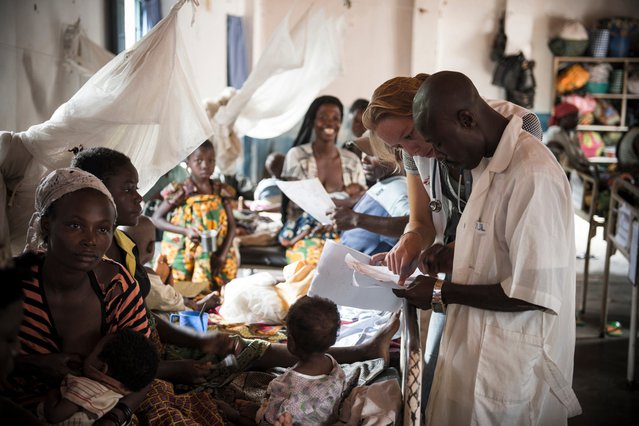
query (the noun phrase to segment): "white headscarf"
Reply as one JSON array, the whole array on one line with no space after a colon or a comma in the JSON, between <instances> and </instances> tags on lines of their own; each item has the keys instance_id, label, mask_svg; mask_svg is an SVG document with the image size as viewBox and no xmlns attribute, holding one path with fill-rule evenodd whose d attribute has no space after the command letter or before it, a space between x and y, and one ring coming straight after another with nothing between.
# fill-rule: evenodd
<instances>
[{"instance_id":1,"label":"white headscarf","mask_svg":"<svg viewBox=\"0 0 639 426\"><path fill-rule=\"evenodd\" d=\"M54 171L49 174L42 179L36 191L35 198L35 211L30 219L25 250L36 251L44 247L44 242L41 224L42 217L53 203L67 194L86 188L94 189L104 194L113 206L117 213L116 205L110 192L100 179L89 173L77 168L62 168Z\"/></svg>"}]
</instances>

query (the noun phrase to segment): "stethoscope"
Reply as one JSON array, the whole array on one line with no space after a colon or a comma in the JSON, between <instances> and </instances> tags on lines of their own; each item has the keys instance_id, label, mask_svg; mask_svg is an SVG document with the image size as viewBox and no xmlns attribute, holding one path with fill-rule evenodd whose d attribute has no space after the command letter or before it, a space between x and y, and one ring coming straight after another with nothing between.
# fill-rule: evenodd
<instances>
[{"instance_id":1,"label":"stethoscope","mask_svg":"<svg viewBox=\"0 0 639 426\"><path fill-rule=\"evenodd\" d=\"M432 199L429 204L430 211L437 213L442 210L442 202L437 199L437 192L438 176L440 164L437 160L434 168L431 183L431 187ZM466 183L465 188L467 200L470 196L471 186L472 179L469 171L463 171L463 179ZM463 211L461 204L462 202L460 194L461 190L462 176L459 177L457 192L457 206L460 213ZM463 201L465 206L466 201Z\"/></svg>"},{"instance_id":2,"label":"stethoscope","mask_svg":"<svg viewBox=\"0 0 639 426\"><path fill-rule=\"evenodd\" d=\"M439 171L439 162L435 162L435 165L431 182L431 190L433 198L429 203L429 207L431 211L436 213L442 211L442 202L437 199L436 187L437 185L437 175Z\"/></svg>"}]
</instances>

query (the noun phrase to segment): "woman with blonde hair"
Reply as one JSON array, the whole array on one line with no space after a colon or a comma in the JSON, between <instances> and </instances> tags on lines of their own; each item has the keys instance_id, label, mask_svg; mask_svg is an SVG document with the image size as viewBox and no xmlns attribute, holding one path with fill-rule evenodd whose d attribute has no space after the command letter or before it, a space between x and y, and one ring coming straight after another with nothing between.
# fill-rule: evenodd
<instances>
[{"instance_id":1,"label":"woman with blonde hair","mask_svg":"<svg viewBox=\"0 0 639 426\"><path fill-rule=\"evenodd\" d=\"M401 283L418 268L424 273L434 275L452 270L452 264L435 264L432 260L439 251L453 250L456 228L471 190L472 178L469 171L461 170L434 157L434 149L413 126L413 98L429 75L421 73L413 77L395 77L385 82L375 90L368 107L363 115L363 123L370 131L372 144L378 156L387 159L394 159L393 150L401 149L406 172L410 210L409 222L395 247L389 252L373 256L373 261L385 261L389 268L400 276ZM422 407L426 407L435 368L445 317L443 313L434 312L429 319L421 316L422 324L429 322L426 342L422 386ZM541 126L535 114L510 102L497 100L488 102L490 106L505 117L517 115L523 118L522 128L541 141Z\"/></svg>"}]
</instances>

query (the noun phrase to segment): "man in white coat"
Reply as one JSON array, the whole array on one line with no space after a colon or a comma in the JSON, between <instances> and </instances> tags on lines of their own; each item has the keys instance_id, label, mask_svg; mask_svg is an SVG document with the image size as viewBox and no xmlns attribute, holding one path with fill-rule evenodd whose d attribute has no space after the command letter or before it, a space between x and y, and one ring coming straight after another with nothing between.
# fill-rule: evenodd
<instances>
[{"instance_id":1,"label":"man in white coat","mask_svg":"<svg viewBox=\"0 0 639 426\"><path fill-rule=\"evenodd\" d=\"M427 262L432 272L452 272L452 280L444 282L433 276L420 276L409 289L395 291L418 308L448 312L427 410L427 423L431 425L478 425L493 424L516 425L559 425L568 423L566 419L582 411L571 387L575 337L574 305L575 301L574 229L570 190L565 174L548 149L522 128L522 119L515 115L507 119L493 109L481 98L472 82L463 74L445 71L431 75L418 91L413 104L415 127L435 149L437 159L459 168L472 171L472 192L459 222L454 249L436 245L428 250L432 255ZM452 265L452 271L446 269L443 265Z\"/></svg>"}]
</instances>

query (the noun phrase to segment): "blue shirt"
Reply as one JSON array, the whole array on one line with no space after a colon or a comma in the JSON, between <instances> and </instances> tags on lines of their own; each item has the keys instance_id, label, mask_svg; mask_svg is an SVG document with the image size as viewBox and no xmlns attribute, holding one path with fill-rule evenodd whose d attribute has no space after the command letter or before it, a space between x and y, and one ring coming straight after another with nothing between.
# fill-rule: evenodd
<instances>
[{"instance_id":1,"label":"blue shirt","mask_svg":"<svg viewBox=\"0 0 639 426\"><path fill-rule=\"evenodd\" d=\"M393 176L377 183L369 189L353 208L355 212L374 216L387 217L397 217L409 215L409 206L406 179L404 176ZM359 228L345 231L341 234L341 241L344 245L369 255L388 251L397 243L398 238L384 236Z\"/></svg>"}]
</instances>

